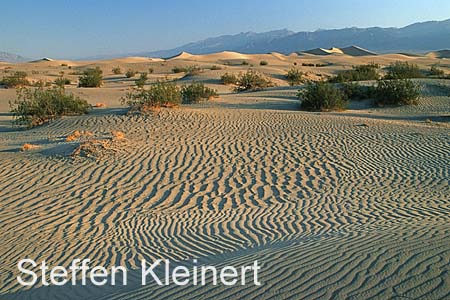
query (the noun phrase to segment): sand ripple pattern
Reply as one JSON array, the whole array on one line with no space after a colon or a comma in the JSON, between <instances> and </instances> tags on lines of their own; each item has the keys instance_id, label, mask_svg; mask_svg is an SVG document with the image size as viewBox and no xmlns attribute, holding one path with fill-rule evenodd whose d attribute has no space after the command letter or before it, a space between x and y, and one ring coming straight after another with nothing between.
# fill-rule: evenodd
<instances>
[{"instance_id":1,"label":"sand ripple pattern","mask_svg":"<svg viewBox=\"0 0 450 300\"><path fill-rule=\"evenodd\" d=\"M48 143L40 153L24 153L0 152L0 197L1 201L0 254L2 262L0 268L2 298L46 299L56 295L71 299L91 298L118 299L180 299L191 293L190 299L270 299L387 299L392 297L440 299L450 298L450 225L449 185L450 171L450 136L444 129L416 127L355 118L293 112L215 108L183 109L165 110L158 116L105 115L63 119L25 133L11 132L0 137L1 150L11 149L25 142L39 142L38 137L46 136L50 140L56 140L77 128L103 133L112 129L124 131L130 141L124 152L100 161L76 160L52 155L62 142ZM16 281L16 262L25 257L46 261L52 265L68 265L74 257L90 257L95 264L138 267L140 259L167 258L182 261L198 256L213 264L242 264L257 259L263 263L262 287L249 286L236 288L187 286L168 289L153 286L115 289L89 287L43 288L23 290ZM362 122L368 123L368 127L356 126Z\"/></svg>"}]
</instances>

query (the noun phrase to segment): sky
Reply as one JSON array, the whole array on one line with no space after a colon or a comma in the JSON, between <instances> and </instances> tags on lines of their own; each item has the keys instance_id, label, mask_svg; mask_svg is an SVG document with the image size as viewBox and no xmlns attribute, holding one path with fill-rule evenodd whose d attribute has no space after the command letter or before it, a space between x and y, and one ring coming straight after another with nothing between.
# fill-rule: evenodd
<instances>
[{"instance_id":1,"label":"sky","mask_svg":"<svg viewBox=\"0 0 450 300\"><path fill-rule=\"evenodd\" d=\"M319 29L326 29L350 27L401 27L417 22L433 20L442 20L450 18L450 0L380 0L372 1L342 0L338 1L310 0L184 0L145 1L141 0L113 1L101 0L43 0L39 1L23 0L0 0L0 50L17 54L31 58L79 58L100 55L129 53L169 49L186 43L226 34L233 34L250 31L261 32L284 28L296 31L313 31Z\"/></svg>"}]
</instances>

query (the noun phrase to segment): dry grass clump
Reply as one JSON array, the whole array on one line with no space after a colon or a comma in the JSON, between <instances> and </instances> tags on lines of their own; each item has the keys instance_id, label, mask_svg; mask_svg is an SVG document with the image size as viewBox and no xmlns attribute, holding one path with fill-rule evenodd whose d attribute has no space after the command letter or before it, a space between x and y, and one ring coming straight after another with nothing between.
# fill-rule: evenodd
<instances>
[{"instance_id":1,"label":"dry grass clump","mask_svg":"<svg viewBox=\"0 0 450 300\"><path fill-rule=\"evenodd\" d=\"M93 106L96 108L104 108L108 106L104 103L97 103Z\"/></svg>"},{"instance_id":2,"label":"dry grass clump","mask_svg":"<svg viewBox=\"0 0 450 300\"><path fill-rule=\"evenodd\" d=\"M34 150L40 148L40 146L39 145L29 144L30 143L26 143L22 146L21 151L25 152L23 151L27 151Z\"/></svg>"},{"instance_id":3,"label":"dry grass clump","mask_svg":"<svg viewBox=\"0 0 450 300\"><path fill-rule=\"evenodd\" d=\"M83 137L88 138L93 136L93 133L90 131L83 131L75 130L74 132L66 137L66 142L70 142L78 140Z\"/></svg>"},{"instance_id":4,"label":"dry grass clump","mask_svg":"<svg viewBox=\"0 0 450 300\"><path fill-rule=\"evenodd\" d=\"M79 144L72 153L71 156L74 157L99 158L111 155L124 149L124 143L126 143L126 137L124 133L120 131L113 130L110 137L94 138L93 135L88 136L88 138L84 140L80 140ZM79 132L80 137L82 136L82 132Z\"/></svg>"},{"instance_id":5,"label":"dry grass clump","mask_svg":"<svg viewBox=\"0 0 450 300\"><path fill-rule=\"evenodd\" d=\"M112 131L111 132L111 133L113 137L113 139L117 139L120 140L125 139L125 134L123 132L115 130L114 130Z\"/></svg>"}]
</instances>

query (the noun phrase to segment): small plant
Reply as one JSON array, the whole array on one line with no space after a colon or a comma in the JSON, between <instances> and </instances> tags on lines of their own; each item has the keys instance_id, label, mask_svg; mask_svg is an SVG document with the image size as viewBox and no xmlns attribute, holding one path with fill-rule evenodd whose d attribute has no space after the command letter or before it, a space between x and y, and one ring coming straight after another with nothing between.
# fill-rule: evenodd
<instances>
[{"instance_id":1,"label":"small plant","mask_svg":"<svg viewBox=\"0 0 450 300\"><path fill-rule=\"evenodd\" d=\"M347 102L345 95L342 91L332 84L321 81L317 82L307 83L305 89L299 91L298 96L301 101L301 108L306 110L313 111L322 111L341 110L345 109Z\"/></svg>"},{"instance_id":2,"label":"small plant","mask_svg":"<svg viewBox=\"0 0 450 300\"><path fill-rule=\"evenodd\" d=\"M121 102L129 106L131 110L136 111L142 112L146 112L150 110L155 107L166 106L174 106L180 104L182 101L182 95L180 90L174 82L157 81L156 83L151 85L148 89L136 89L132 91L127 93L124 97L121 98Z\"/></svg>"},{"instance_id":3,"label":"small plant","mask_svg":"<svg viewBox=\"0 0 450 300\"><path fill-rule=\"evenodd\" d=\"M316 65L312 63L302 63L302 66L309 67L313 67Z\"/></svg>"},{"instance_id":4,"label":"small plant","mask_svg":"<svg viewBox=\"0 0 450 300\"><path fill-rule=\"evenodd\" d=\"M298 85L299 84L303 82L303 77L304 73L299 70L295 68L291 68L286 75L286 78L290 86Z\"/></svg>"},{"instance_id":5,"label":"small plant","mask_svg":"<svg viewBox=\"0 0 450 300\"><path fill-rule=\"evenodd\" d=\"M417 65L406 62L405 62L398 61L391 64L390 65L387 69L387 73L385 77L385 79L403 79L416 78L420 78L424 77L423 73L422 73Z\"/></svg>"},{"instance_id":6,"label":"small plant","mask_svg":"<svg viewBox=\"0 0 450 300\"><path fill-rule=\"evenodd\" d=\"M70 85L71 83L70 79L66 78L61 76L62 77L57 78L54 82L57 86L62 87L64 87L66 85Z\"/></svg>"},{"instance_id":7,"label":"small plant","mask_svg":"<svg viewBox=\"0 0 450 300\"><path fill-rule=\"evenodd\" d=\"M186 75L184 76L192 76L199 75L201 73L202 69L197 66L191 66L187 68Z\"/></svg>"},{"instance_id":8,"label":"small plant","mask_svg":"<svg viewBox=\"0 0 450 300\"><path fill-rule=\"evenodd\" d=\"M445 72L436 65L432 65L434 66L431 66L430 71L431 72L429 72L431 76L435 76L440 77L444 76Z\"/></svg>"},{"instance_id":9,"label":"small plant","mask_svg":"<svg viewBox=\"0 0 450 300\"><path fill-rule=\"evenodd\" d=\"M40 88L32 89L22 88L17 91L17 98L14 102L10 102L11 111L14 119L14 124L19 125L23 125L30 127L40 125L54 119L67 115L75 115L86 114L90 110L90 106L87 101L75 96L72 94L66 94L64 88L55 87L47 89L43 87L38 87Z\"/></svg>"},{"instance_id":10,"label":"small plant","mask_svg":"<svg viewBox=\"0 0 450 300\"><path fill-rule=\"evenodd\" d=\"M189 70L187 69L189 68L185 67L176 66L172 68L172 72L175 73L181 73L186 72Z\"/></svg>"},{"instance_id":11,"label":"small plant","mask_svg":"<svg viewBox=\"0 0 450 300\"><path fill-rule=\"evenodd\" d=\"M244 65L249 65L249 63L248 62L244 60L244 62L243 60L241 64Z\"/></svg>"},{"instance_id":12,"label":"small plant","mask_svg":"<svg viewBox=\"0 0 450 300\"><path fill-rule=\"evenodd\" d=\"M334 78L330 79L330 82L335 82L339 83L357 81L378 80L380 76L377 70L381 67L377 64L372 63L365 65L353 66L351 70L347 70L339 72Z\"/></svg>"},{"instance_id":13,"label":"small plant","mask_svg":"<svg viewBox=\"0 0 450 300\"><path fill-rule=\"evenodd\" d=\"M182 103L187 104L192 104L201 102L203 100L207 100L218 95L216 90L206 87L203 83L195 82L194 82L189 85L186 85L182 86L181 90L182 98L183 98Z\"/></svg>"},{"instance_id":14,"label":"small plant","mask_svg":"<svg viewBox=\"0 0 450 300\"><path fill-rule=\"evenodd\" d=\"M262 61L261 60L259 64L261 65L259 66L264 66L268 65L268 62L263 60Z\"/></svg>"},{"instance_id":15,"label":"small plant","mask_svg":"<svg viewBox=\"0 0 450 300\"><path fill-rule=\"evenodd\" d=\"M87 69L83 73L79 78L79 82L78 86L81 87L100 87L102 84L102 74L103 74L102 70L98 67L94 68L96 69L91 68Z\"/></svg>"},{"instance_id":16,"label":"small plant","mask_svg":"<svg viewBox=\"0 0 450 300\"><path fill-rule=\"evenodd\" d=\"M62 63L61 66L63 67L67 67L69 65L65 63Z\"/></svg>"},{"instance_id":17,"label":"small plant","mask_svg":"<svg viewBox=\"0 0 450 300\"><path fill-rule=\"evenodd\" d=\"M120 67L114 67L112 70L113 74L117 75L122 74L122 71Z\"/></svg>"},{"instance_id":18,"label":"small plant","mask_svg":"<svg viewBox=\"0 0 450 300\"><path fill-rule=\"evenodd\" d=\"M418 104L418 100L420 95L420 89L419 85L410 80L406 79L397 79L393 80L379 80L375 92L375 104L380 106L387 105L414 105Z\"/></svg>"},{"instance_id":19,"label":"small plant","mask_svg":"<svg viewBox=\"0 0 450 300\"><path fill-rule=\"evenodd\" d=\"M147 72L143 72L142 74L141 72L139 79L135 80L135 83L138 88L143 88L145 84L148 79L148 75Z\"/></svg>"},{"instance_id":20,"label":"small plant","mask_svg":"<svg viewBox=\"0 0 450 300\"><path fill-rule=\"evenodd\" d=\"M318 63L314 65L316 66L314 67L325 67L328 65L326 64L322 64Z\"/></svg>"},{"instance_id":21,"label":"small plant","mask_svg":"<svg viewBox=\"0 0 450 300\"><path fill-rule=\"evenodd\" d=\"M22 71L17 71L12 74L3 78L0 82L0 84L5 86L7 88L11 88L23 86L30 85L30 83L26 77L27 77L27 73Z\"/></svg>"},{"instance_id":22,"label":"small plant","mask_svg":"<svg viewBox=\"0 0 450 300\"><path fill-rule=\"evenodd\" d=\"M240 74L237 80L236 86L234 90L237 92L248 91L248 90L253 91L263 89L268 87L273 86L272 82L264 77L263 75L257 72L252 70L248 70L246 73Z\"/></svg>"},{"instance_id":23,"label":"small plant","mask_svg":"<svg viewBox=\"0 0 450 300\"><path fill-rule=\"evenodd\" d=\"M345 94L346 98L353 100L360 100L373 98L375 94L374 91L374 87L372 86L363 86L356 82L348 82L341 84L339 87L341 91Z\"/></svg>"},{"instance_id":24,"label":"small plant","mask_svg":"<svg viewBox=\"0 0 450 300\"><path fill-rule=\"evenodd\" d=\"M212 65L210 69L213 70L221 70L222 68L222 67L215 65L213 65L213 67Z\"/></svg>"},{"instance_id":25,"label":"small plant","mask_svg":"<svg viewBox=\"0 0 450 300\"><path fill-rule=\"evenodd\" d=\"M237 84L238 80L237 76L233 74L226 73L222 75L221 78L222 83L226 85L233 85Z\"/></svg>"},{"instance_id":26,"label":"small plant","mask_svg":"<svg viewBox=\"0 0 450 300\"><path fill-rule=\"evenodd\" d=\"M153 68L148 68L148 72L149 74L153 74L154 70Z\"/></svg>"},{"instance_id":27,"label":"small plant","mask_svg":"<svg viewBox=\"0 0 450 300\"><path fill-rule=\"evenodd\" d=\"M130 78L134 77L137 73L136 71L130 69L128 70L127 70L125 74L126 78Z\"/></svg>"}]
</instances>

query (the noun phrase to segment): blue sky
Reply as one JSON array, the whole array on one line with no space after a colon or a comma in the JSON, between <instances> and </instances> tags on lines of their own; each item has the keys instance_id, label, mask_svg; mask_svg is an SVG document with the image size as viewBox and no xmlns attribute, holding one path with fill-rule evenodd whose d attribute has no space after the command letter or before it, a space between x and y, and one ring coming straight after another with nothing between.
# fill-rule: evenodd
<instances>
[{"instance_id":1,"label":"blue sky","mask_svg":"<svg viewBox=\"0 0 450 300\"><path fill-rule=\"evenodd\" d=\"M200 0L128 1L85 0L23 1L0 1L0 51L12 52L33 58L43 57L72 58L103 54L113 54L157 50L171 48L189 42L220 35L251 31L260 32L285 28L295 31L309 31L319 29L350 27L354 26L363 27L377 26L388 27L401 27L411 23L429 20L441 20L450 18L450 0L401 0L397 1L389 0L362 1L350 0L331 1L317 0L240 0L204 1Z\"/></svg>"}]
</instances>

